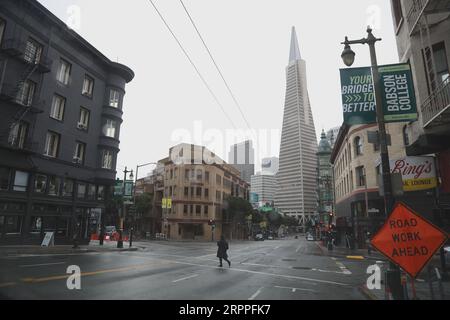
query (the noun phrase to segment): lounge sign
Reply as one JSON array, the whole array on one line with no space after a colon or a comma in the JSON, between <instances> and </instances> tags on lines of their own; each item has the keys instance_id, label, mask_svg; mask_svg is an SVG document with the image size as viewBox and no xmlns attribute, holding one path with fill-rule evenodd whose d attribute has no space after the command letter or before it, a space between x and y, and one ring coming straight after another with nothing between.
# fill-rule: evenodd
<instances>
[{"instance_id":1,"label":"lounge sign","mask_svg":"<svg viewBox=\"0 0 450 320\"><path fill-rule=\"evenodd\" d=\"M417 107L410 64L396 64L394 65L379 66L379 70L381 81L381 89L385 122L400 122L417 120ZM371 67L364 67L362 68L349 68L340 70L341 78L341 89L344 118L344 122L349 125L366 124L377 123L376 106L372 73Z\"/></svg>"},{"instance_id":2,"label":"lounge sign","mask_svg":"<svg viewBox=\"0 0 450 320\"><path fill-rule=\"evenodd\" d=\"M433 157L407 157L402 159L390 161L391 173L401 173L403 181L403 189L405 192L412 191L417 191L437 188L438 182L436 175L436 170Z\"/></svg>"}]
</instances>

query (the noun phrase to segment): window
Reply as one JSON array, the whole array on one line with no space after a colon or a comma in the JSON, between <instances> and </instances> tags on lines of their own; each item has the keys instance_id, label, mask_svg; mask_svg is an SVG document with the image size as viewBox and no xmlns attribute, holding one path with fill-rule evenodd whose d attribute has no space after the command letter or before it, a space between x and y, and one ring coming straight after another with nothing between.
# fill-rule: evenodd
<instances>
[{"instance_id":1,"label":"window","mask_svg":"<svg viewBox=\"0 0 450 320\"><path fill-rule=\"evenodd\" d=\"M410 142L408 134L408 127L406 124L403 128L403 138L404 144L405 146L409 146L410 144Z\"/></svg>"},{"instance_id":2,"label":"window","mask_svg":"<svg viewBox=\"0 0 450 320\"><path fill-rule=\"evenodd\" d=\"M184 190L184 196L187 197L189 196L189 187L185 187Z\"/></svg>"},{"instance_id":3,"label":"window","mask_svg":"<svg viewBox=\"0 0 450 320\"><path fill-rule=\"evenodd\" d=\"M103 169L107 169L111 170L112 169L113 155L112 151L108 150L103 150L102 153L102 167Z\"/></svg>"},{"instance_id":4,"label":"window","mask_svg":"<svg viewBox=\"0 0 450 320\"><path fill-rule=\"evenodd\" d=\"M363 153L363 146L361 137L356 137L354 140L355 151L355 155L358 156L362 155Z\"/></svg>"},{"instance_id":5,"label":"window","mask_svg":"<svg viewBox=\"0 0 450 320\"><path fill-rule=\"evenodd\" d=\"M54 177L50 177L49 182L49 187L48 194L51 196L58 196L60 195L61 183L61 179L53 176Z\"/></svg>"},{"instance_id":6,"label":"window","mask_svg":"<svg viewBox=\"0 0 450 320\"><path fill-rule=\"evenodd\" d=\"M216 200L219 201L221 200L221 193L218 191L216 191Z\"/></svg>"},{"instance_id":7,"label":"window","mask_svg":"<svg viewBox=\"0 0 450 320\"><path fill-rule=\"evenodd\" d=\"M22 229L23 217L24 216L0 216L0 234L3 229L6 234L20 234Z\"/></svg>"},{"instance_id":8,"label":"window","mask_svg":"<svg viewBox=\"0 0 450 320\"><path fill-rule=\"evenodd\" d=\"M436 68L436 73L438 77L438 82L439 84L444 82L449 76L449 67L447 59L447 54L444 42L441 42L434 45L433 46L434 59Z\"/></svg>"},{"instance_id":9,"label":"window","mask_svg":"<svg viewBox=\"0 0 450 320\"><path fill-rule=\"evenodd\" d=\"M56 133L49 131L47 134L46 139L44 155L51 157L56 158L58 154L59 145L60 141L60 135Z\"/></svg>"},{"instance_id":10,"label":"window","mask_svg":"<svg viewBox=\"0 0 450 320\"><path fill-rule=\"evenodd\" d=\"M105 126L104 131L105 136L113 138L115 138L116 132L116 121L109 119L107 119L106 122Z\"/></svg>"},{"instance_id":11,"label":"window","mask_svg":"<svg viewBox=\"0 0 450 320\"><path fill-rule=\"evenodd\" d=\"M356 173L357 185L358 187L362 187L366 186L366 181L365 170L364 166L361 166L356 168Z\"/></svg>"},{"instance_id":12,"label":"window","mask_svg":"<svg viewBox=\"0 0 450 320\"><path fill-rule=\"evenodd\" d=\"M3 38L6 25L6 22L0 18L0 45L1 45Z\"/></svg>"},{"instance_id":13,"label":"window","mask_svg":"<svg viewBox=\"0 0 450 320\"><path fill-rule=\"evenodd\" d=\"M191 189L190 192L191 197L194 197L195 193L195 188L193 187L189 188Z\"/></svg>"},{"instance_id":14,"label":"window","mask_svg":"<svg viewBox=\"0 0 450 320\"><path fill-rule=\"evenodd\" d=\"M198 169L199 170L196 170L197 179L198 181L202 181L203 177L202 170Z\"/></svg>"},{"instance_id":15,"label":"window","mask_svg":"<svg viewBox=\"0 0 450 320\"><path fill-rule=\"evenodd\" d=\"M39 174L38 173L35 177L35 181L34 192L39 193L44 193L46 192L47 180L47 176Z\"/></svg>"},{"instance_id":16,"label":"window","mask_svg":"<svg viewBox=\"0 0 450 320\"><path fill-rule=\"evenodd\" d=\"M31 80L27 80L25 81L24 81L19 90L16 97L16 102L25 106L31 106L33 102L33 99L35 91L36 84L32 81Z\"/></svg>"},{"instance_id":17,"label":"window","mask_svg":"<svg viewBox=\"0 0 450 320\"><path fill-rule=\"evenodd\" d=\"M221 184L222 179L220 175L216 175L216 182L218 185L222 185Z\"/></svg>"},{"instance_id":18,"label":"window","mask_svg":"<svg viewBox=\"0 0 450 320\"><path fill-rule=\"evenodd\" d=\"M64 180L63 189L63 196L66 197L71 197L73 196L74 182L74 181L70 179L66 179Z\"/></svg>"},{"instance_id":19,"label":"window","mask_svg":"<svg viewBox=\"0 0 450 320\"><path fill-rule=\"evenodd\" d=\"M24 54L24 60L32 64L37 64L40 62L42 54L42 45L30 38L27 42Z\"/></svg>"},{"instance_id":20,"label":"window","mask_svg":"<svg viewBox=\"0 0 450 320\"><path fill-rule=\"evenodd\" d=\"M194 212L194 205L190 205L190 215L192 216Z\"/></svg>"},{"instance_id":21,"label":"window","mask_svg":"<svg viewBox=\"0 0 450 320\"><path fill-rule=\"evenodd\" d=\"M403 19L402 7L401 0L392 0L392 6L395 22L395 28L397 29L400 25Z\"/></svg>"},{"instance_id":22,"label":"window","mask_svg":"<svg viewBox=\"0 0 450 320\"><path fill-rule=\"evenodd\" d=\"M78 125L78 129L87 130L89 126L90 112L88 109L81 107L80 110L80 115Z\"/></svg>"},{"instance_id":23,"label":"window","mask_svg":"<svg viewBox=\"0 0 450 320\"><path fill-rule=\"evenodd\" d=\"M85 153L86 149L86 144L81 142L76 142L74 155L73 162L79 164L84 164Z\"/></svg>"},{"instance_id":24,"label":"window","mask_svg":"<svg viewBox=\"0 0 450 320\"><path fill-rule=\"evenodd\" d=\"M10 168L0 167L0 190L9 190L10 180Z\"/></svg>"},{"instance_id":25,"label":"window","mask_svg":"<svg viewBox=\"0 0 450 320\"><path fill-rule=\"evenodd\" d=\"M205 182L208 183L209 183L210 175L211 174L207 171L205 171Z\"/></svg>"},{"instance_id":26,"label":"window","mask_svg":"<svg viewBox=\"0 0 450 320\"><path fill-rule=\"evenodd\" d=\"M196 216L200 216L201 214L201 206L200 205L196 205Z\"/></svg>"},{"instance_id":27,"label":"window","mask_svg":"<svg viewBox=\"0 0 450 320\"><path fill-rule=\"evenodd\" d=\"M96 192L96 185L94 184L89 184L87 190L87 198L90 200L95 200Z\"/></svg>"},{"instance_id":28,"label":"window","mask_svg":"<svg viewBox=\"0 0 450 320\"><path fill-rule=\"evenodd\" d=\"M8 141L10 145L16 148L23 149L25 144L26 139L28 134L28 129L29 125L22 121L20 122L15 124L11 129L9 136Z\"/></svg>"},{"instance_id":29,"label":"window","mask_svg":"<svg viewBox=\"0 0 450 320\"><path fill-rule=\"evenodd\" d=\"M188 215L188 205L184 205L183 208L183 215L186 216Z\"/></svg>"},{"instance_id":30,"label":"window","mask_svg":"<svg viewBox=\"0 0 450 320\"><path fill-rule=\"evenodd\" d=\"M68 85L70 80L71 66L71 64L66 61L62 59L61 58L60 63L59 70L57 74L57 80L61 83L65 85Z\"/></svg>"},{"instance_id":31,"label":"window","mask_svg":"<svg viewBox=\"0 0 450 320\"><path fill-rule=\"evenodd\" d=\"M14 191L25 192L27 191L29 174L27 172L17 171L15 172L15 176L13 188Z\"/></svg>"},{"instance_id":32,"label":"window","mask_svg":"<svg viewBox=\"0 0 450 320\"><path fill-rule=\"evenodd\" d=\"M205 198L208 199L209 199L209 189L205 188L204 193Z\"/></svg>"},{"instance_id":33,"label":"window","mask_svg":"<svg viewBox=\"0 0 450 320\"><path fill-rule=\"evenodd\" d=\"M30 229L29 227L30 233L41 233L42 229L42 217L38 217L32 216L30 222Z\"/></svg>"},{"instance_id":34,"label":"window","mask_svg":"<svg viewBox=\"0 0 450 320\"><path fill-rule=\"evenodd\" d=\"M82 183L80 183L78 184L77 193L77 198L82 199L84 199L86 195L86 184Z\"/></svg>"},{"instance_id":35,"label":"window","mask_svg":"<svg viewBox=\"0 0 450 320\"><path fill-rule=\"evenodd\" d=\"M204 207L204 216L208 216L209 214L209 208L206 204Z\"/></svg>"},{"instance_id":36,"label":"window","mask_svg":"<svg viewBox=\"0 0 450 320\"><path fill-rule=\"evenodd\" d=\"M54 95L51 108L50 115L51 118L61 121L63 121L66 100L65 98L58 95Z\"/></svg>"},{"instance_id":37,"label":"window","mask_svg":"<svg viewBox=\"0 0 450 320\"><path fill-rule=\"evenodd\" d=\"M99 185L97 191L97 200L104 200L105 196L105 192L103 191L105 191L104 186Z\"/></svg>"},{"instance_id":38,"label":"window","mask_svg":"<svg viewBox=\"0 0 450 320\"><path fill-rule=\"evenodd\" d=\"M202 195L202 188L201 187L197 187L196 190L196 195L197 197L201 197Z\"/></svg>"},{"instance_id":39,"label":"window","mask_svg":"<svg viewBox=\"0 0 450 320\"><path fill-rule=\"evenodd\" d=\"M185 180L188 181L189 181L189 171L191 170L187 169L185 171Z\"/></svg>"},{"instance_id":40,"label":"window","mask_svg":"<svg viewBox=\"0 0 450 320\"><path fill-rule=\"evenodd\" d=\"M84 81L83 83L82 94L86 96L91 97L93 96L94 83L94 79L87 75L85 75Z\"/></svg>"},{"instance_id":41,"label":"window","mask_svg":"<svg viewBox=\"0 0 450 320\"><path fill-rule=\"evenodd\" d=\"M120 94L117 90L110 90L109 106L116 108L119 108Z\"/></svg>"},{"instance_id":42,"label":"window","mask_svg":"<svg viewBox=\"0 0 450 320\"><path fill-rule=\"evenodd\" d=\"M173 177L173 169L170 169L170 178L172 181Z\"/></svg>"}]
</instances>

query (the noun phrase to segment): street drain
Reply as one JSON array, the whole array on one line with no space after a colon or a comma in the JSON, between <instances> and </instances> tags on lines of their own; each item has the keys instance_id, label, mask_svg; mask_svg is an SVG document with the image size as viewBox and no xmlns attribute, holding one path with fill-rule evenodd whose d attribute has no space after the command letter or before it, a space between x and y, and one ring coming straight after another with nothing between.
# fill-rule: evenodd
<instances>
[{"instance_id":1,"label":"street drain","mask_svg":"<svg viewBox=\"0 0 450 320\"><path fill-rule=\"evenodd\" d=\"M293 267L293 269L302 270L311 270L311 268L305 267Z\"/></svg>"}]
</instances>

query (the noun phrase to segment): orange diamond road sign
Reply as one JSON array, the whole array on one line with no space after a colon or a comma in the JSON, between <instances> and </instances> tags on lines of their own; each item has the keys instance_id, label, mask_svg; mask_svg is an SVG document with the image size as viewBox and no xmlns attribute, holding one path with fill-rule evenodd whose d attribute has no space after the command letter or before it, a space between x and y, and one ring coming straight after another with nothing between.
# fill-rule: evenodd
<instances>
[{"instance_id":1,"label":"orange diamond road sign","mask_svg":"<svg viewBox=\"0 0 450 320\"><path fill-rule=\"evenodd\" d=\"M417 276L436 252L447 241L447 234L426 220L402 203L398 203L384 225L371 241L372 246L394 263L399 266L412 277L416 278Z\"/></svg>"}]
</instances>

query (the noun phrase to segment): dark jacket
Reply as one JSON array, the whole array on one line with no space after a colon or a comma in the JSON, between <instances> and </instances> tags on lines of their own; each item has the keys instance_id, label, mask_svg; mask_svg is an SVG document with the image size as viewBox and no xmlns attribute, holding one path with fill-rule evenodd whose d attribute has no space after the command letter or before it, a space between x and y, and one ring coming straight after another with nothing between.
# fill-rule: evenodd
<instances>
[{"instance_id":1,"label":"dark jacket","mask_svg":"<svg viewBox=\"0 0 450 320\"><path fill-rule=\"evenodd\" d=\"M217 242L218 249L217 253L217 257L220 258L226 259L228 258L227 251L229 248L227 241L221 240Z\"/></svg>"}]
</instances>

